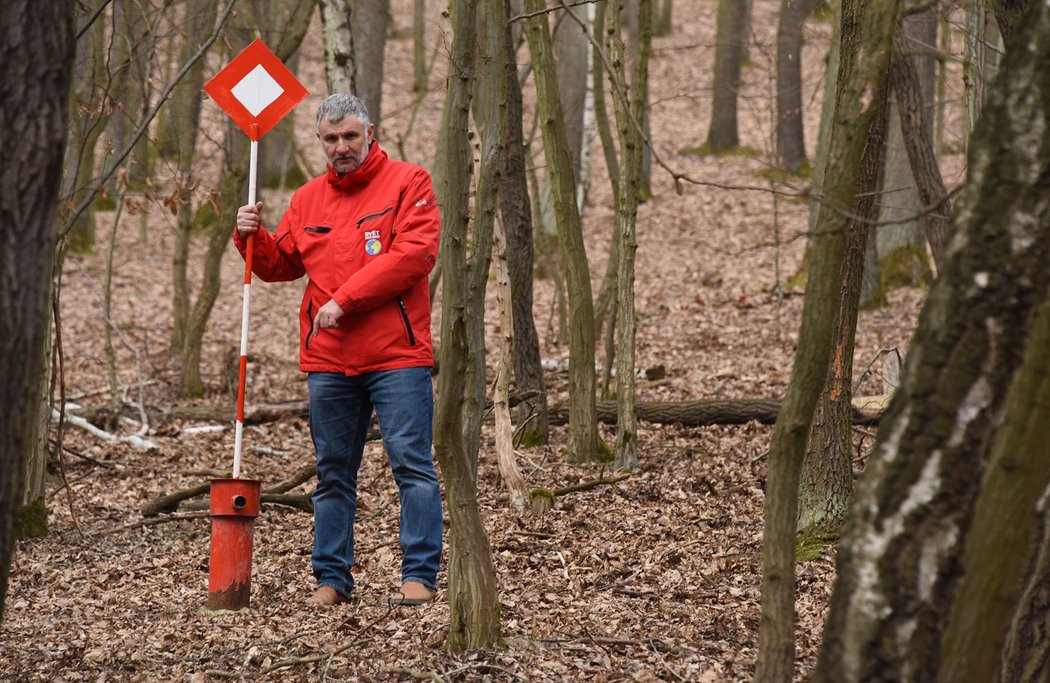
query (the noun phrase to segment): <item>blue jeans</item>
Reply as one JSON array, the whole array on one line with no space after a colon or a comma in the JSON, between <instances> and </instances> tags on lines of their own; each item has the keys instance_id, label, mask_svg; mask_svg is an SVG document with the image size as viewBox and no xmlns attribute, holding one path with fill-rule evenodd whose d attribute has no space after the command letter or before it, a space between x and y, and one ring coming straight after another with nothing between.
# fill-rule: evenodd
<instances>
[{"instance_id":1,"label":"blue jeans","mask_svg":"<svg viewBox=\"0 0 1050 683\"><path fill-rule=\"evenodd\" d=\"M316 451L318 482L313 496L315 528L312 567L319 586L329 586L349 597L354 582L350 571L354 561L354 525L357 497L357 476L374 407L391 469L400 494L400 543L403 555L402 581L415 580L434 590L440 558L442 541L442 511L439 484L432 457L433 388L428 368L410 368L348 376L337 373L312 372L308 377L311 433Z\"/></svg>"}]
</instances>

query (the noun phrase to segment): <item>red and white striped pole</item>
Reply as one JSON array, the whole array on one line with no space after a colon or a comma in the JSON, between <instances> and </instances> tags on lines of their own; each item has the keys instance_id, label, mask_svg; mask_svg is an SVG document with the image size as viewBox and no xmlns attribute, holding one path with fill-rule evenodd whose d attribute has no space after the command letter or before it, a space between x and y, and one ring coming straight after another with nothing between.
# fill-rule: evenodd
<instances>
[{"instance_id":1,"label":"red and white striped pole","mask_svg":"<svg viewBox=\"0 0 1050 683\"><path fill-rule=\"evenodd\" d=\"M254 233L251 233L246 240L244 280L238 389L234 454L232 478L239 478L240 473L243 433L247 357L248 353L248 340ZM258 139L252 139L250 145L250 163L249 172L248 205L256 204L257 186Z\"/></svg>"}]
</instances>

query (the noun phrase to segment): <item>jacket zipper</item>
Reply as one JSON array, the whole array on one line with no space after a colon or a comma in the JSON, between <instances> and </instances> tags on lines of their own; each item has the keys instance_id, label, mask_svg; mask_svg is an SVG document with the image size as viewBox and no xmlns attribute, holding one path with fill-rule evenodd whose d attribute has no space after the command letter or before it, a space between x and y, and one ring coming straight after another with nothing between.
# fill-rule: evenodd
<instances>
[{"instance_id":1,"label":"jacket zipper","mask_svg":"<svg viewBox=\"0 0 1050 683\"><path fill-rule=\"evenodd\" d=\"M379 213L366 216L360 219L357 223L357 229L360 229L363 223L373 219L380 218L393 211L395 207L390 207Z\"/></svg>"},{"instance_id":2,"label":"jacket zipper","mask_svg":"<svg viewBox=\"0 0 1050 683\"><path fill-rule=\"evenodd\" d=\"M305 350L308 351L309 349L310 339L312 335L309 331L306 336L305 343ZM312 309L312 301L308 303L308 319L313 320Z\"/></svg>"},{"instance_id":3,"label":"jacket zipper","mask_svg":"<svg viewBox=\"0 0 1050 683\"><path fill-rule=\"evenodd\" d=\"M409 341L410 346L416 346L416 341L410 322L405 304L401 296L399 294L396 298L402 320L405 326Z\"/></svg>"}]
</instances>

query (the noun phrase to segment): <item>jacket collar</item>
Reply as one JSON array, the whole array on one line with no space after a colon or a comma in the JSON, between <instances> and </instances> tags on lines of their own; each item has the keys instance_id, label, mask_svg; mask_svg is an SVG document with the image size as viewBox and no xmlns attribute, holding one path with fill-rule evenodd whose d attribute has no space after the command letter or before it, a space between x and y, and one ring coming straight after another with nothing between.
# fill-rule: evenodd
<instances>
[{"instance_id":1,"label":"jacket collar","mask_svg":"<svg viewBox=\"0 0 1050 683\"><path fill-rule=\"evenodd\" d=\"M332 186L343 191L350 191L366 184L373 178L387 159L387 154L380 147L377 140L373 140L370 146L369 151L364 163L356 169L343 175L338 174L329 164L327 175L327 182Z\"/></svg>"}]
</instances>

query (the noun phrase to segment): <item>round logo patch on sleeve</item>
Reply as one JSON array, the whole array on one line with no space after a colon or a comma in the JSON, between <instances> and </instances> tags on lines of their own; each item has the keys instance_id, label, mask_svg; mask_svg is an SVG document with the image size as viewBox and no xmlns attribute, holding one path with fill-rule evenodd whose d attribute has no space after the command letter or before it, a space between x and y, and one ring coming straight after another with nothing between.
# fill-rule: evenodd
<instances>
[{"instance_id":1,"label":"round logo patch on sleeve","mask_svg":"<svg viewBox=\"0 0 1050 683\"><path fill-rule=\"evenodd\" d=\"M371 239L366 242L365 247L365 251L370 255L375 255L379 254L382 250L382 245L380 241L376 239Z\"/></svg>"}]
</instances>

